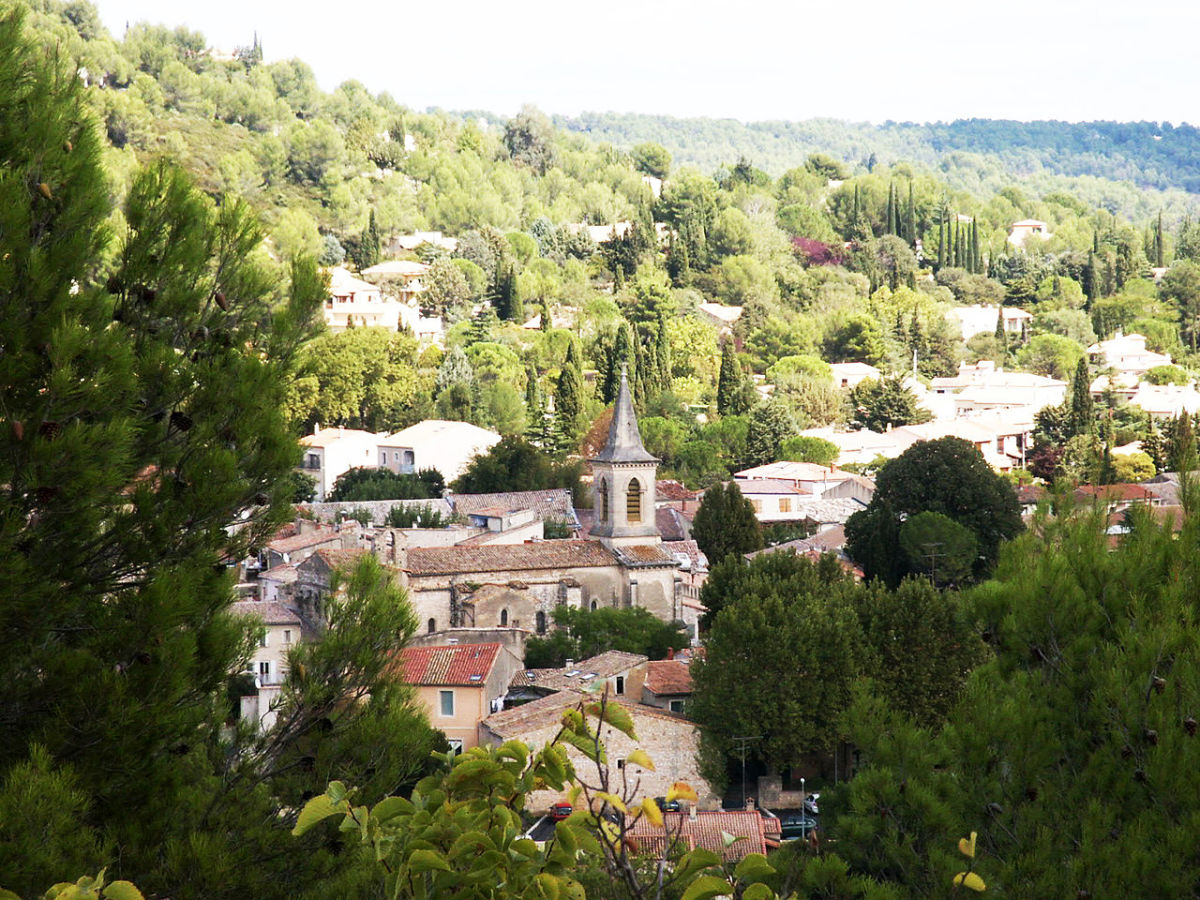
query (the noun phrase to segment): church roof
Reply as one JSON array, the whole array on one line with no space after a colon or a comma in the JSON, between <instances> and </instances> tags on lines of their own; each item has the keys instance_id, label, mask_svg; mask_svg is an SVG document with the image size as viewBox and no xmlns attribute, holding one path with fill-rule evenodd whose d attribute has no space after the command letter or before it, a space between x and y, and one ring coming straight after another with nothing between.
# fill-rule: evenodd
<instances>
[{"instance_id":1,"label":"church roof","mask_svg":"<svg viewBox=\"0 0 1200 900\"><path fill-rule=\"evenodd\" d=\"M647 452L642 443L625 371L623 368L619 388L607 441L603 449L594 457L594 461L624 463L657 463L658 459Z\"/></svg>"}]
</instances>

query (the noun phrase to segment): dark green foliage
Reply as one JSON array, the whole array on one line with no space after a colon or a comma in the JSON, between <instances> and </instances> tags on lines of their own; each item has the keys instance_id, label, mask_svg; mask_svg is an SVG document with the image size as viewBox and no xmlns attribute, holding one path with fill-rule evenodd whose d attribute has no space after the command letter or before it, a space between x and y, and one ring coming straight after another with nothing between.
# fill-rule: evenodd
<instances>
[{"instance_id":1,"label":"dark green foliage","mask_svg":"<svg viewBox=\"0 0 1200 900\"><path fill-rule=\"evenodd\" d=\"M1078 435L1092 433L1095 429L1095 411L1090 389L1091 379L1086 358L1080 358L1072 378L1071 393L1068 403L1068 412L1066 428L1068 438Z\"/></svg>"},{"instance_id":2,"label":"dark green foliage","mask_svg":"<svg viewBox=\"0 0 1200 900\"><path fill-rule=\"evenodd\" d=\"M731 481L723 485L715 485L706 492L693 521L692 536L713 566L731 556L740 559L741 555L761 548L764 544L751 502L744 498L736 483Z\"/></svg>"},{"instance_id":3,"label":"dark green foliage","mask_svg":"<svg viewBox=\"0 0 1200 900\"><path fill-rule=\"evenodd\" d=\"M535 490L554 488L569 488L577 498L581 491L579 484L580 465L576 462L559 463L521 437L507 435L485 453L473 458L463 473L451 486L457 493L484 493Z\"/></svg>"},{"instance_id":4,"label":"dark green foliage","mask_svg":"<svg viewBox=\"0 0 1200 900\"><path fill-rule=\"evenodd\" d=\"M621 608L605 607L594 610L558 606L551 615L557 628L547 637L531 637L526 644L525 666L529 668L561 667L568 659L581 660L612 650L646 655L651 659L664 659L673 651L688 647L690 640L681 622L665 623L642 607Z\"/></svg>"},{"instance_id":5,"label":"dark green foliage","mask_svg":"<svg viewBox=\"0 0 1200 900\"><path fill-rule=\"evenodd\" d=\"M721 360L717 392L717 410L720 415L739 415L749 411L748 395L744 383L745 379L737 359L733 341L727 341L722 345Z\"/></svg>"},{"instance_id":6,"label":"dark green foliage","mask_svg":"<svg viewBox=\"0 0 1200 900\"><path fill-rule=\"evenodd\" d=\"M850 393L851 423L852 427L882 432L890 428L930 421L931 415L927 410L917 406L916 397L897 377L886 377L879 380L867 379L859 383Z\"/></svg>"},{"instance_id":7,"label":"dark green foliage","mask_svg":"<svg viewBox=\"0 0 1200 900\"><path fill-rule=\"evenodd\" d=\"M556 386L554 401L556 443L561 451L569 451L577 446L582 423L583 407L583 382L575 342L571 340Z\"/></svg>"},{"instance_id":8,"label":"dark green foliage","mask_svg":"<svg viewBox=\"0 0 1200 900\"><path fill-rule=\"evenodd\" d=\"M1007 480L993 472L973 445L959 438L947 437L938 440L919 442L883 467L876 480L876 492L867 510L854 514L846 524L847 553L862 565L868 578L877 577L894 586L905 571L913 571L898 541L900 524L907 518L928 511L938 513L971 530L979 544L979 554L973 567L974 578L984 577L994 565L1001 541L1015 536L1022 528L1015 491Z\"/></svg>"},{"instance_id":9,"label":"dark green foliage","mask_svg":"<svg viewBox=\"0 0 1200 900\"><path fill-rule=\"evenodd\" d=\"M840 454L840 449L837 444L819 437L804 435L796 435L785 439L782 444L781 451L782 458L793 461L806 462L824 466L833 466Z\"/></svg>"},{"instance_id":10,"label":"dark green foliage","mask_svg":"<svg viewBox=\"0 0 1200 900\"><path fill-rule=\"evenodd\" d=\"M972 573L978 553L978 541L970 529L939 513L926 510L909 517L902 524L899 531L900 546L907 558L907 569L928 576L933 583L940 586L955 585L968 579Z\"/></svg>"},{"instance_id":11,"label":"dark green foliage","mask_svg":"<svg viewBox=\"0 0 1200 900\"><path fill-rule=\"evenodd\" d=\"M544 174L557 163L558 153L554 141L553 127L545 115L534 107L528 105L523 107L519 113L505 125L504 142L513 161L540 175Z\"/></svg>"},{"instance_id":12,"label":"dark green foliage","mask_svg":"<svg viewBox=\"0 0 1200 900\"><path fill-rule=\"evenodd\" d=\"M778 399L773 398L756 406L750 413L746 445L745 463L749 468L777 461L782 457L784 441L795 435L797 428L786 405Z\"/></svg>"},{"instance_id":13,"label":"dark green foliage","mask_svg":"<svg viewBox=\"0 0 1200 900\"><path fill-rule=\"evenodd\" d=\"M328 502L355 502L404 499L427 499L440 497L444 488L444 477L435 469L425 469L415 474L397 474L386 468L356 467L348 470L336 480L327 497Z\"/></svg>"},{"instance_id":14,"label":"dark green foliage","mask_svg":"<svg viewBox=\"0 0 1200 900\"><path fill-rule=\"evenodd\" d=\"M443 516L439 510L433 510L427 505L420 505L410 504L395 506L389 510L384 522L385 526L393 528L441 528L450 524L450 520Z\"/></svg>"},{"instance_id":15,"label":"dark green foliage","mask_svg":"<svg viewBox=\"0 0 1200 900\"><path fill-rule=\"evenodd\" d=\"M313 477L301 472L293 470L288 476L292 489L291 499L293 503L306 503L312 501L315 495L317 482Z\"/></svg>"}]
</instances>

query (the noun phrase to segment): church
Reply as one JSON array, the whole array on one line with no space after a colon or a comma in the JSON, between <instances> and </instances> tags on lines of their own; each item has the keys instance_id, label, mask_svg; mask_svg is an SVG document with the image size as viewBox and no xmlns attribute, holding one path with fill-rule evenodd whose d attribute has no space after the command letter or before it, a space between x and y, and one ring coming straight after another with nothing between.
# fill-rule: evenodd
<instances>
[{"instance_id":1,"label":"church","mask_svg":"<svg viewBox=\"0 0 1200 900\"><path fill-rule=\"evenodd\" d=\"M408 548L398 530L386 533L375 551L388 565L394 567L406 587L419 622L419 633L449 640L455 630L517 629L528 634L544 634L552 625L552 613L557 606L594 609L602 607L643 607L664 621L682 620L694 629L700 608L682 592L676 558L665 550L655 522L657 459L644 448L626 377L623 373L606 444L592 460L595 518L587 539L534 541L522 544ZM296 598L303 605L306 593L319 592L345 551L319 551L300 567Z\"/></svg>"}]
</instances>

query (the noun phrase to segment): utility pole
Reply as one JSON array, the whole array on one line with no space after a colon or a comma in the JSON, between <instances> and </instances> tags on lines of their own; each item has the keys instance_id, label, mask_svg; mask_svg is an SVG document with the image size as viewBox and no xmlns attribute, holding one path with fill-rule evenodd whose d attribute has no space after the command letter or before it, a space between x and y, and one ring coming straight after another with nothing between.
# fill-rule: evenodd
<instances>
[{"instance_id":1,"label":"utility pole","mask_svg":"<svg viewBox=\"0 0 1200 900\"><path fill-rule=\"evenodd\" d=\"M743 736L731 738L733 741L740 744L739 750L742 766L742 776L741 807L745 810L746 802L746 756L749 743L760 740L762 736Z\"/></svg>"},{"instance_id":2,"label":"utility pole","mask_svg":"<svg viewBox=\"0 0 1200 900\"><path fill-rule=\"evenodd\" d=\"M929 542L921 545L926 551L925 556L930 560L931 568L931 582L936 586L936 560L941 557L948 555L948 554L936 552L936 548L943 546L943 542Z\"/></svg>"}]
</instances>

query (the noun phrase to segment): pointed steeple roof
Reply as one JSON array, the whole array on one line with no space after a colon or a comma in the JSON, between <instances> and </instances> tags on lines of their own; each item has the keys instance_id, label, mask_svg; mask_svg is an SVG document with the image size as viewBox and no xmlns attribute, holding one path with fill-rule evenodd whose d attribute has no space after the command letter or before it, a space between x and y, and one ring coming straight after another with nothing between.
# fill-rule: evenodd
<instances>
[{"instance_id":1,"label":"pointed steeple roof","mask_svg":"<svg viewBox=\"0 0 1200 900\"><path fill-rule=\"evenodd\" d=\"M632 401L625 368L622 366L621 380L608 436L605 446L593 459L602 462L648 463L657 463L659 460L651 455L643 446Z\"/></svg>"}]
</instances>

